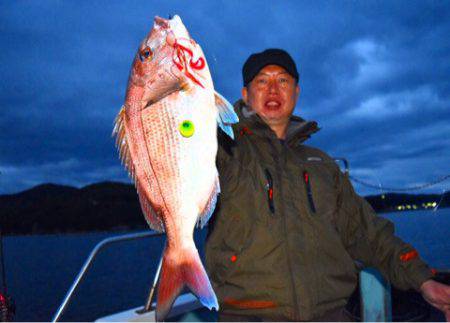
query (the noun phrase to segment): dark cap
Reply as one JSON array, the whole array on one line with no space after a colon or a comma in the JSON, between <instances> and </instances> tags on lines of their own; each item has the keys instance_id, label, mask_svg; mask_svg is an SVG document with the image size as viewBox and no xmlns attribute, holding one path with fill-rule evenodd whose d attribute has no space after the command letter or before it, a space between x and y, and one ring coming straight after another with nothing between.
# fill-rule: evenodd
<instances>
[{"instance_id":1,"label":"dark cap","mask_svg":"<svg viewBox=\"0 0 450 323\"><path fill-rule=\"evenodd\" d=\"M242 69L243 81L244 86L247 86L259 72L263 68L268 65L277 65L283 67L298 83L299 75L295 63L291 56L285 51L280 49L267 49L264 51L259 53L255 53L249 56L244 65Z\"/></svg>"}]
</instances>

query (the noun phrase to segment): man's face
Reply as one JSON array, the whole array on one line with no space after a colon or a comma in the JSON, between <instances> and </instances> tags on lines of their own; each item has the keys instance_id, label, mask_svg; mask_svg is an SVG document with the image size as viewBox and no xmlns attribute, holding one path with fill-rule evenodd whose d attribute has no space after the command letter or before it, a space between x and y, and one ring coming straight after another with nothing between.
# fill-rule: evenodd
<instances>
[{"instance_id":1,"label":"man's face","mask_svg":"<svg viewBox=\"0 0 450 323\"><path fill-rule=\"evenodd\" d=\"M289 124L289 119L295 107L300 91L300 89L296 81L284 68L277 65L268 65L263 68L248 85L242 89L242 97L245 103L254 111L273 129L273 127L285 127Z\"/></svg>"}]
</instances>

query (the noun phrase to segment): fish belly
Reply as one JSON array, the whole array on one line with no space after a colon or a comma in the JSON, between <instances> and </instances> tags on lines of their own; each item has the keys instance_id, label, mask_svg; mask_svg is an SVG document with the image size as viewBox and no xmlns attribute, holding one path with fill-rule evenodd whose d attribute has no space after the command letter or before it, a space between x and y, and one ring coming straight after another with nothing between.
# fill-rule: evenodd
<instances>
[{"instance_id":1,"label":"fish belly","mask_svg":"<svg viewBox=\"0 0 450 323\"><path fill-rule=\"evenodd\" d=\"M192 232L199 215L210 199L211 194L216 194L217 172L215 161L217 150L216 127L216 117L217 113L213 95L205 91L192 93L176 92L141 111L144 135L150 164L145 172L155 174L154 178L149 176L147 183L140 183L153 188L147 191L158 193L156 197L148 196L150 202L161 211L169 244L192 243ZM194 134L190 137L184 137L180 131L180 126L186 119L194 125ZM160 201L162 196L161 205L155 205L154 201Z\"/></svg>"}]
</instances>

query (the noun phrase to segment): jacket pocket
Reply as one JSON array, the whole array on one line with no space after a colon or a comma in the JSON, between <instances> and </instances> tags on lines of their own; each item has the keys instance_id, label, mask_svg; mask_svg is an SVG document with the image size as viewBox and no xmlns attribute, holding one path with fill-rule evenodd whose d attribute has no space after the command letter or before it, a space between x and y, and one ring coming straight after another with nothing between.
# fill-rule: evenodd
<instances>
[{"instance_id":1,"label":"jacket pocket","mask_svg":"<svg viewBox=\"0 0 450 323\"><path fill-rule=\"evenodd\" d=\"M305 185L306 193L307 200L309 205L310 211L314 214L316 213L316 209L315 205L312 191L311 186L311 179L310 174L306 171L304 171L303 174L303 180Z\"/></svg>"},{"instance_id":2,"label":"jacket pocket","mask_svg":"<svg viewBox=\"0 0 450 323\"><path fill-rule=\"evenodd\" d=\"M212 274L218 284L223 284L234 271L239 264L241 254L252 244L253 240L254 227L255 223L246 213L241 210L231 201L225 201L221 205L220 211L216 215L218 218L208 243L207 249L208 251L207 256L211 261L209 270Z\"/></svg>"},{"instance_id":3,"label":"jacket pocket","mask_svg":"<svg viewBox=\"0 0 450 323\"><path fill-rule=\"evenodd\" d=\"M275 212L275 210L273 198L273 179L271 174L268 169L265 169L264 171L267 182L266 186L267 196L268 206L271 213L274 214Z\"/></svg>"}]
</instances>

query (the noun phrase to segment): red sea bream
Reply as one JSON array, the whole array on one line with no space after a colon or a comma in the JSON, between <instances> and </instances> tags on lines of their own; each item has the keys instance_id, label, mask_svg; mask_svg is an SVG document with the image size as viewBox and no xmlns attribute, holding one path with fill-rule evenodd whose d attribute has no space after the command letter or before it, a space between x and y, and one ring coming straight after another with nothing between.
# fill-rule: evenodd
<instances>
[{"instance_id":1,"label":"red sea bream","mask_svg":"<svg viewBox=\"0 0 450 323\"><path fill-rule=\"evenodd\" d=\"M117 117L114 132L122 161L136 184L142 210L151 229L167 232L167 241L164 253L157 299L156 318L161 321L166 317L174 301L184 286L188 287L205 307L218 309L217 299L206 273L193 240L193 231L196 224L205 225L213 211L220 188L215 161L217 149L217 124L232 137L231 124L238 121L231 104L215 91L207 62L201 48L191 37L179 17L175 15L171 20L155 17L153 28L143 41L134 59L129 78L125 102Z\"/></svg>"}]
</instances>

